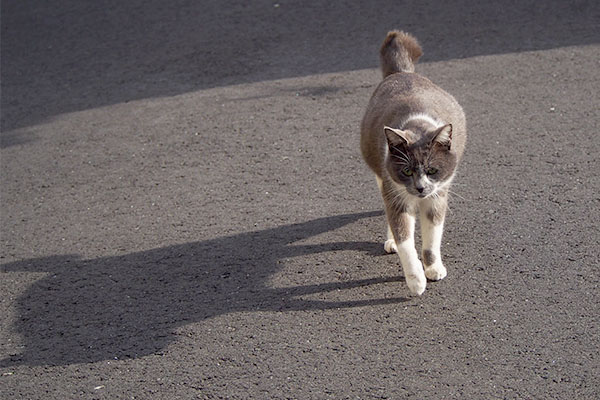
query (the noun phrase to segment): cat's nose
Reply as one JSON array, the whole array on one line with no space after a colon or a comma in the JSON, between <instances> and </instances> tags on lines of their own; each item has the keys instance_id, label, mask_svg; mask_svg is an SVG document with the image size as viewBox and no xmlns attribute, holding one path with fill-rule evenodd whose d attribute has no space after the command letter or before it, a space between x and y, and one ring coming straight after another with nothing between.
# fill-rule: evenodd
<instances>
[{"instance_id":1,"label":"cat's nose","mask_svg":"<svg viewBox=\"0 0 600 400\"><path fill-rule=\"evenodd\" d=\"M420 193L423 193L424 189L424 187L418 186L416 186L416 190Z\"/></svg>"}]
</instances>

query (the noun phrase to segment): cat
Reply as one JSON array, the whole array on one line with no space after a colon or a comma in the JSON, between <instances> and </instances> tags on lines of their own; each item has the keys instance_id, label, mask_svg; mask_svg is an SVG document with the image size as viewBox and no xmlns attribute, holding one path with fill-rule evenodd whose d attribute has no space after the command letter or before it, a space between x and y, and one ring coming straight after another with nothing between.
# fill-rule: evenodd
<instances>
[{"instance_id":1,"label":"cat","mask_svg":"<svg viewBox=\"0 0 600 400\"><path fill-rule=\"evenodd\" d=\"M383 198L388 225L387 239L384 245L386 253L398 253L408 288L413 294L420 295L425 291L427 279L434 281L443 279L447 274L440 252L449 189L464 150L467 136L465 114L456 99L426 78L414 72L414 65L423 53L418 41L411 34L400 31L391 31L387 35L380 49L380 57L383 80L375 90L370 100L361 124L361 152L366 163L374 173ZM414 234L417 212L421 223L422 243L422 264L415 248Z\"/></svg>"}]
</instances>

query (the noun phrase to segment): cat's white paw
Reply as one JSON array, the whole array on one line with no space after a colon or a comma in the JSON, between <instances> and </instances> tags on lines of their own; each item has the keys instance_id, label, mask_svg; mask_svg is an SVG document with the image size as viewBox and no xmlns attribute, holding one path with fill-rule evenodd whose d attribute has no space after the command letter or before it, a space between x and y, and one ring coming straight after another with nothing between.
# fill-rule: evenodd
<instances>
[{"instance_id":1,"label":"cat's white paw","mask_svg":"<svg viewBox=\"0 0 600 400\"><path fill-rule=\"evenodd\" d=\"M385 241L384 246L385 251L389 254L393 253L397 253L397 247L394 239L389 239Z\"/></svg>"},{"instance_id":2,"label":"cat's white paw","mask_svg":"<svg viewBox=\"0 0 600 400\"><path fill-rule=\"evenodd\" d=\"M426 279L424 274L419 275L409 275L405 277L410 292L416 295L421 295L425 291L426 285Z\"/></svg>"},{"instance_id":3,"label":"cat's white paw","mask_svg":"<svg viewBox=\"0 0 600 400\"><path fill-rule=\"evenodd\" d=\"M438 261L433 264L429 266L425 266L425 275L429 280L436 281L443 279L447 275L447 271L441 261Z\"/></svg>"}]
</instances>

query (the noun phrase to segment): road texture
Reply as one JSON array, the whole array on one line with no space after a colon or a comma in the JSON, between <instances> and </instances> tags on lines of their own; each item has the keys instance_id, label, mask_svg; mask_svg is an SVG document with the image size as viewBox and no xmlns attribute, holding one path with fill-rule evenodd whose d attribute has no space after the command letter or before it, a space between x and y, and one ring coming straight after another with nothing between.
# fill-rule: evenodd
<instances>
[{"instance_id":1,"label":"road texture","mask_svg":"<svg viewBox=\"0 0 600 400\"><path fill-rule=\"evenodd\" d=\"M600 398L599 266L600 154L600 11L596 1L407 2L349 1L344 2L141 0L63 1L3 0L1 14L2 132L1 136L0 399L585 399ZM377 51L386 31L398 28L414 33L426 52L416 69L453 94L466 110L470 135L464 160L454 185L442 251L449 274L443 281L431 283L421 297L409 295L396 256L383 254L384 220L375 180L359 156L358 137L360 118L380 77Z\"/></svg>"}]
</instances>

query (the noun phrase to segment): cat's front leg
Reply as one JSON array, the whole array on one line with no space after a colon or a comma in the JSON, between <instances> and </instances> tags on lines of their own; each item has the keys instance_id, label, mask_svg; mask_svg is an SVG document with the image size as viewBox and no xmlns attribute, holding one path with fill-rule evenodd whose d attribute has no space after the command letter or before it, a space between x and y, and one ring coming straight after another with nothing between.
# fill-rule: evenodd
<instances>
[{"instance_id":1,"label":"cat's front leg","mask_svg":"<svg viewBox=\"0 0 600 400\"><path fill-rule=\"evenodd\" d=\"M403 270L406 281L410 291L415 294L420 295L425 291L426 285L426 279L421 261L419 260L414 241L414 235L415 217L407 212L397 210L388 208L387 213L389 226L395 240L397 250Z\"/></svg>"},{"instance_id":2,"label":"cat's front leg","mask_svg":"<svg viewBox=\"0 0 600 400\"><path fill-rule=\"evenodd\" d=\"M447 271L443 264L441 256L441 246L444 222L447 205L447 196L444 194L431 199L427 199L421 204L420 211L420 217L423 247L422 252L422 258L424 265L426 278L435 281L443 279L447 275Z\"/></svg>"}]
</instances>

